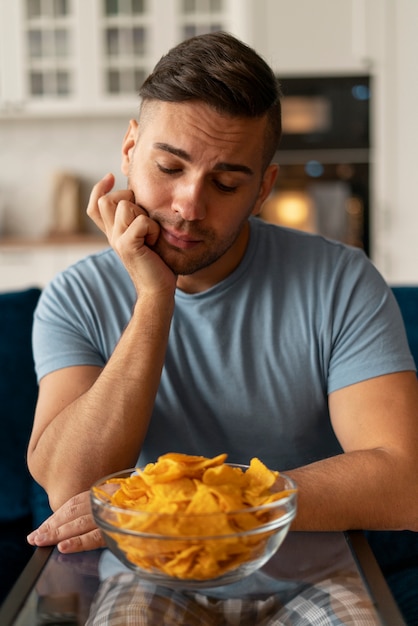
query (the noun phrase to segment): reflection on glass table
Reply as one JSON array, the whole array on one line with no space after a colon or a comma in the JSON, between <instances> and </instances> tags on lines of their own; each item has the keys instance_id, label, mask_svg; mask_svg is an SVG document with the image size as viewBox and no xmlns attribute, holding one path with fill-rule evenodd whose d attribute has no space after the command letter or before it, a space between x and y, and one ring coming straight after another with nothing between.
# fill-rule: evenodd
<instances>
[{"instance_id":1,"label":"reflection on glass table","mask_svg":"<svg viewBox=\"0 0 418 626\"><path fill-rule=\"evenodd\" d=\"M362 533L301 533L291 532L275 556L259 571L240 582L217 588L173 590L145 581L124 566L107 550L62 556L55 548L40 573L25 572L0 611L0 623L4 626L27 626L35 624L67 624L93 626L142 624L171 626L185 624L189 626L251 626L256 625L269 626L321 626L328 624L335 626L402 626L404 623ZM25 586L28 592L25 602Z\"/></svg>"}]
</instances>

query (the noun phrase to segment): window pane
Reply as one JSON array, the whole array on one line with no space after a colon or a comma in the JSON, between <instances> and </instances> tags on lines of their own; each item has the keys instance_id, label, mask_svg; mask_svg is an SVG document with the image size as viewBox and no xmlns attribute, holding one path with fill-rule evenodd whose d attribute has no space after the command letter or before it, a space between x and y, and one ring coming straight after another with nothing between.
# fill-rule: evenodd
<instances>
[{"instance_id":1,"label":"window pane","mask_svg":"<svg viewBox=\"0 0 418 626\"><path fill-rule=\"evenodd\" d=\"M38 30L28 30L29 56L37 58L42 57L42 31Z\"/></svg>"},{"instance_id":2,"label":"window pane","mask_svg":"<svg viewBox=\"0 0 418 626\"><path fill-rule=\"evenodd\" d=\"M36 17L40 17L41 13L41 0L26 0L27 17L30 19Z\"/></svg>"},{"instance_id":3,"label":"window pane","mask_svg":"<svg viewBox=\"0 0 418 626\"><path fill-rule=\"evenodd\" d=\"M44 87L43 74L40 72L30 72L30 91L31 95L44 95Z\"/></svg>"},{"instance_id":4,"label":"window pane","mask_svg":"<svg viewBox=\"0 0 418 626\"><path fill-rule=\"evenodd\" d=\"M146 74L144 70L135 70L134 77L135 82L134 89L135 93L137 93L142 85L146 78Z\"/></svg>"},{"instance_id":5,"label":"window pane","mask_svg":"<svg viewBox=\"0 0 418 626\"><path fill-rule=\"evenodd\" d=\"M70 77L68 72L62 71L58 71L56 77L56 87L57 95L68 95L70 92Z\"/></svg>"},{"instance_id":6,"label":"window pane","mask_svg":"<svg viewBox=\"0 0 418 626\"><path fill-rule=\"evenodd\" d=\"M107 28L106 31L106 48L108 56L117 56L119 51L119 42L118 29L114 28Z\"/></svg>"},{"instance_id":7,"label":"window pane","mask_svg":"<svg viewBox=\"0 0 418 626\"><path fill-rule=\"evenodd\" d=\"M105 0L105 14L108 15L117 15L118 13L118 0Z\"/></svg>"},{"instance_id":8,"label":"window pane","mask_svg":"<svg viewBox=\"0 0 418 626\"><path fill-rule=\"evenodd\" d=\"M183 13L194 13L196 9L196 5L195 0L183 0Z\"/></svg>"},{"instance_id":9,"label":"window pane","mask_svg":"<svg viewBox=\"0 0 418 626\"><path fill-rule=\"evenodd\" d=\"M68 36L69 34L67 30L63 29L55 29L55 50L56 56L61 57L67 57L69 54L69 45Z\"/></svg>"},{"instance_id":10,"label":"window pane","mask_svg":"<svg viewBox=\"0 0 418 626\"><path fill-rule=\"evenodd\" d=\"M214 13L222 11L222 0L210 0L210 12Z\"/></svg>"},{"instance_id":11,"label":"window pane","mask_svg":"<svg viewBox=\"0 0 418 626\"><path fill-rule=\"evenodd\" d=\"M132 0L132 13L135 14L141 14L145 13L145 1L143 0Z\"/></svg>"},{"instance_id":12,"label":"window pane","mask_svg":"<svg viewBox=\"0 0 418 626\"><path fill-rule=\"evenodd\" d=\"M43 45L42 46L42 55L45 57L55 57L55 31L51 29L45 29L42 34Z\"/></svg>"},{"instance_id":13,"label":"window pane","mask_svg":"<svg viewBox=\"0 0 418 626\"><path fill-rule=\"evenodd\" d=\"M196 35L197 34L197 30L195 26L191 25L187 25L183 27L184 40L192 37Z\"/></svg>"},{"instance_id":14,"label":"window pane","mask_svg":"<svg viewBox=\"0 0 418 626\"><path fill-rule=\"evenodd\" d=\"M131 1L129 0L119 0L119 7L118 12L119 14L130 15L131 13Z\"/></svg>"},{"instance_id":15,"label":"window pane","mask_svg":"<svg viewBox=\"0 0 418 626\"><path fill-rule=\"evenodd\" d=\"M128 55L128 56L132 55L133 42L132 41L133 33L131 28L119 28L119 54L122 55Z\"/></svg>"},{"instance_id":16,"label":"window pane","mask_svg":"<svg viewBox=\"0 0 418 626\"><path fill-rule=\"evenodd\" d=\"M134 92L134 74L133 70L128 69L120 70L120 93L130 93Z\"/></svg>"},{"instance_id":17,"label":"window pane","mask_svg":"<svg viewBox=\"0 0 418 626\"><path fill-rule=\"evenodd\" d=\"M186 39L194 36L199 35L205 34L211 32L216 32L222 30L222 26L218 24L214 24L206 23L207 24L191 25L187 25L183 27L183 33L184 39Z\"/></svg>"},{"instance_id":18,"label":"window pane","mask_svg":"<svg viewBox=\"0 0 418 626\"><path fill-rule=\"evenodd\" d=\"M69 14L68 0L54 0L54 16L65 16Z\"/></svg>"},{"instance_id":19,"label":"window pane","mask_svg":"<svg viewBox=\"0 0 418 626\"><path fill-rule=\"evenodd\" d=\"M142 56L145 54L146 46L146 30L142 27L137 27L133 29L133 40L134 54L137 56Z\"/></svg>"},{"instance_id":20,"label":"window pane","mask_svg":"<svg viewBox=\"0 0 418 626\"><path fill-rule=\"evenodd\" d=\"M116 93L114 94L120 93L120 81L119 72L116 70L109 70L107 73L107 92L110 93Z\"/></svg>"},{"instance_id":21,"label":"window pane","mask_svg":"<svg viewBox=\"0 0 418 626\"><path fill-rule=\"evenodd\" d=\"M54 71L48 71L44 73L43 79L44 83L44 94L46 94L50 96L56 94L56 72Z\"/></svg>"}]
</instances>

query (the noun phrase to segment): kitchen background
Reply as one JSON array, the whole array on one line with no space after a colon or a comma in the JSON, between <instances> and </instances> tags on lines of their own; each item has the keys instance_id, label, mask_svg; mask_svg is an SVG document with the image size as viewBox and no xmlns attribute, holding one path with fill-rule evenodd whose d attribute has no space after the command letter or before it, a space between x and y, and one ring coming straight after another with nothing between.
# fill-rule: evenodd
<instances>
[{"instance_id":1,"label":"kitchen background","mask_svg":"<svg viewBox=\"0 0 418 626\"><path fill-rule=\"evenodd\" d=\"M266 205L265 218L334 236L364 248L390 284L418 283L418 188L417 184L418 108L418 0L13 0L0 0L0 291L35 284L42 285L65 266L106 243L83 216L90 187L108 171L116 173L118 186L126 185L120 173L120 145L129 119L137 115L135 88L166 49L192 34L225 28L256 48L270 63L283 83L287 132L277 157L283 168L277 190Z\"/></svg>"}]
</instances>

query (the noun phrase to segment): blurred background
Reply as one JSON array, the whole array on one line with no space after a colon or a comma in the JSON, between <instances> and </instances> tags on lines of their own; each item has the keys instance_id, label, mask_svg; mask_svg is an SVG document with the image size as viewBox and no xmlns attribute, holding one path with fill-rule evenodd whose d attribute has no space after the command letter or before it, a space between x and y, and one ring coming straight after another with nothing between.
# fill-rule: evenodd
<instances>
[{"instance_id":1,"label":"blurred background","mask_svg":"<svg viewBox=\"0 0 418 626\"><path fill-rule=\"evenodd\" d=\"M418 192L417 188L418 104L418 38L418 0L0 0L0 290L35 285L43 286L58 271L88 253L107 244L85 217L85 206L92 185L110 170L116 175L119 187L126 184L120 173L120 146L130 118L138 116L137 88L155 63L171 46L192 35L222 29L231 32L256 49L271 64L282 84L284 137L276 158L281 167L276 188L266 203L262 218L281 224L314 232L363 248L390 284L418 283Z\"/></svg>"}]
</instances>

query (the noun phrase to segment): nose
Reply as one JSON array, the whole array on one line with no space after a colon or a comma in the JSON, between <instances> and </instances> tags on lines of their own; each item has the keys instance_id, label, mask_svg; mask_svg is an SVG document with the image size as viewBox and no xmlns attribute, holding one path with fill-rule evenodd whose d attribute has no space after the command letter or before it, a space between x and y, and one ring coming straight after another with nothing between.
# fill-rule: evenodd
<instances>
[{"instance_id":1,"label":"nose","mask_svg":"<svg viewBox=\"0 0 418 626\"><path fill-rule=\"evenodd\" d=\"M180 180L175 191L172 203L172 210L181 216L184 220L189 221L202 220L206 215L206 209L205 196L202 184L198 181L180 182Z\"/></svg>"}]
</instances>

